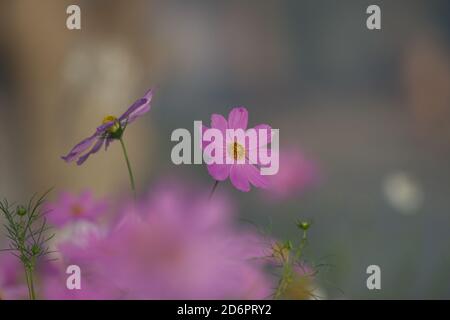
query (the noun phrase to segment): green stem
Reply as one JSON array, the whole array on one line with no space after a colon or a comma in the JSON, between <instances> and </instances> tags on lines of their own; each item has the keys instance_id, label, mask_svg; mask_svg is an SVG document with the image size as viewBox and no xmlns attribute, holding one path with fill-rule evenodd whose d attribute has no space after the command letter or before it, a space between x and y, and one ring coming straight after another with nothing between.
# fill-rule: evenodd
<instances>
[{"instance_id":1,"label":"green stem","mask_svg":"<svg viewBox=\"0 0 450 320\"><path fill-rule=\"evenodd\" d=\"M31 300L35 300L36 298L34 286L33 275L33 270L31 267L28 272L29 274L29 280L30 294L30 298Z\"/></svg>"},{"instance_id":2,"label":"green stem","mask_svg":"<svg viewBox=\"0 0 450 320\"><path fill-rule=\"evenodd\" d=\"M301 257L304 249L307 243L307 236L306 231L303 231L303 235L299 245L298 249L296 253L296 260L299 260Z\"/></svg>"},{"instance_id":3,"label":"green stem","mask_svg":"<svg viewBox=\"0 0 450 320\"><path fill-rule=\"evenodd\" d=\"M136 192L134 178L130 162L128 156L126 148L124 142L122 138L119 139L122 147L123 152L126 162L128 170L130 181L131 188L135 199L136 197Z\"/></svg>"},{"instance_id":4,"label":"green stem","mask_svg":"<svg viewBox=\"0 0 450 320\"><path fill-rule=\"evenodd\" d=\"M216 180L211 190L209 195L208 200L212 200L211 199L213 195L214 194L219 182L220 181Z\"/></svg>"},{"instance_id":5,"label":"green stem","mask_svg":"<svg viewBox=\"0 0 450 320\"><path fill-rule=\"evenodd\" d=\"M30 284L28 272L28 269L25 265L24 267L26 280L28 291L29 299L32 300L32 296Z\"/></svg>"}]
</instances>

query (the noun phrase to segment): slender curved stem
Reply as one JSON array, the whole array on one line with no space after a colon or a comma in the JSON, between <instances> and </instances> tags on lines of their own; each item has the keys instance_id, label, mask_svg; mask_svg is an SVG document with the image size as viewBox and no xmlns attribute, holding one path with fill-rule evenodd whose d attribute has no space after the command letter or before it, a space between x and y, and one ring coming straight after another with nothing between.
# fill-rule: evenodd
<instances>
[{"instance_id":1,"label":"slender curved stem","mask_svg":"<svg viewBox=\"0 0 450 320\"><path fill-rule=\"evenodd\" d=\"M213 186L209 195L208 200L212 200L211 199L213 195L214 194L219 182L220 181L216 180Z\"/></svg>"},{"instance_id":2,"label":"slender curved stem","mask_svg":"<svg viewBox=\"0 0 450 320\"><path fill-rule=\"evenodd\" d=\"M126 148L124 142L122 138L119 139L122 147L123 152L126 162L128 170L130 182L130 184L135 200L136 198L136 194L135 183L133 174L130 162L128 156Z\"/></svg>"}]
</instances>

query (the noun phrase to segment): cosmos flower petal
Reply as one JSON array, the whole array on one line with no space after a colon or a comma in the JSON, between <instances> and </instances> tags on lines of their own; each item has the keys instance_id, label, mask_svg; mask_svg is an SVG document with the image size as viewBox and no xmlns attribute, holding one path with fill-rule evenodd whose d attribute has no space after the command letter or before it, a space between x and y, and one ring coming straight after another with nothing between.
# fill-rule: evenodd
<instances>
[{"instance_id":1,"label":"cosmos flower petal","mask_svg":"<svg viewBox=\"0 0 450 320\"><path fill-rule=\"evenodd\" d=\"M219 130L223 133L225 133L228 126L227 121L222 115L218 114L213 114L211 117L211 127Z\"/></svg>"},{"instance_id":2,"label":"cosmos flower petal","mask_svg":"<svg viewBox=\"0 0 450 320\"><path fill-rule=\"evenodd\" d=\"M227 179L230 173L230 171L231 165L227 164L211 164L207 166L207 169L209 173L215 180L219 181L223 181Z\"/></svg>"},{"instance_id":3,"label":"cosmos flower petal","mask_svg":"<svg viewBox=\"0 0 450 320\"><path fill-rule=\"evenodd\" d=\"M247 128L248 120L248 112L246 108L242 107L236 107L238 108L233 108L229 114L228 119L228 128L233 129L241 129L245 130Z\"/></svg>"},{"instance_id":4,"label":"cosmos flower petal","mask_svg":"<svg viewBox=\"0 0 450 320\"><path fill-rule=\"evenodd\" d=\"M268 189L270 186L270 182L268 176L261 175L260 170L256 167L253 165L245 165L243 170L245 170L248 179L253 186L260 188Z\"/></svg>"},{"instance_id":5,"label":"cosmos flower petal","mask_svg":"<svg viewBox=\"0 0 450 320\"><path fill-rule=\"evenodd\" d=\"M104 133L111 127L115 124L115 121L109 121L99 126L96 130L96 134L97 136L102 134Z\"/></svg>"},{"instance_id":6,"label":"cosmos flower petal","mask_svg":"<svg viewBox=\"0 0 450 320\"><path fill-rule=\"evenodd\" d=\"M128 109L119 119L121 123L125 121L128 123L130 123L150 110L150 105L153 95L153 91L151 88L144 96L133 103Z\"/></svg>"},{"instance_id":7,"label":"cosmos flower petal","mask_svg":"<svg viewBox=\"0 0 450 320\"><path fill-rule=\"evenodd\" d=\"M105 150L106 152L109 146L114 140L115 139L107 138L105 142Z\"/></svg>"},{"instance_id":8,"label":"cosmos flower petal","mask_svg":"<svg viewBox=\"0 0 450 320\"><path fill-rule=\"evenodd\" d=\"M62 227L72 222L87 221L94 221L102 214L103 214L108 206L108 203L104 200L99 200L94 197L92 191L86 190L79 194L74 194L67 192L62 192L59 194L54 202L45 203L45 210L49 212L48 216L48 220L53 226Z\"/></svg>"},{"instance_id":9,"label":"cosmos flower petal","mask_svg":"<svg viewBox=\"0 0 450 320\"><path fill-rule=\"evenodd\" d=\"M250 191L250 184L247 176L246 169L245 170L246 165L232 165L230 171L230 179L232 183L238 190L246 192Z\"/></svg>"},{"instance_id":10,"label":"cosmos flower petal","mask_svg":"<svg viewBox=\"0 0 450 320\"><path fill-rule=\"evenodd\" d=\"M82 153L89 148L97 137L97 133L96 133L91 136L85 139L76 145L66 156L62 156L61 158L67 162L70 162L74 160Z\"/></svg>"},{"instance_id":11,"label":"cosmos flower petal","mask_svg":"<svg viewBox=\"0 0 450 320\"><path fill-rule=\"evenodd\" d=\"M203 136L205 133L208 128L209 130L209 128L203 125L202 124L201 133L201 141L202 149L203 149L212 142L208 141L203 140Z\"/></svg>"},{"instance_id":12,"label":"cosmos flower petal","mask_svg":"<svg viewBox=\"0 0 450 320\"><path fill-rule=\"evenodd\" d=\"M100 138L98 140L92 149L87 153L79 158L77 162L77 165L82 165L89 157L91 155L99 151L102 146L104 142L104 139Z\"/></svg>"}]
</instances>

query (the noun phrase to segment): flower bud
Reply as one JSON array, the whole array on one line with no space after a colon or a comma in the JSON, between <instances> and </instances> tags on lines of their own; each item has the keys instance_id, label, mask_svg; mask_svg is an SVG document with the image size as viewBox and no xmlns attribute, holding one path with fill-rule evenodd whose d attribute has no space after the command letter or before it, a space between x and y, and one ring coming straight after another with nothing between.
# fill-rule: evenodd
<instances>
[{"instance_id":1,"label":"flower bud","mask_svg":"<svg viewBox=\"0 0 450 320\"><path fill-rule=\"evenodd\" d=\"M301 221L297 222L297 227L302 230L305 231L307 231L309 228L311 224L309 222L305 221Z\"/></svg>"},{"instance_id":2,"label":"flower bud","mask_svg":"<svg viewBox=\"0 0 450 320\"><path fill-rule=\"evenodd\" d=\"M35 255L36 255L40 253L41 249L39 246L40 245L34 244L31 249L31 250L34 256Z\"/></svg>"},{"instance_id":3,"label":"flower bud","mask_svg":"<svg viewBox=\"0 0 450 320\"><path fill-rule=\"evenodd\" d=\"M27 213L27 209L23 206L17 206L17 207L16 211L17 215L21 216L25 216Z\"/></svg>"}]
</instances>

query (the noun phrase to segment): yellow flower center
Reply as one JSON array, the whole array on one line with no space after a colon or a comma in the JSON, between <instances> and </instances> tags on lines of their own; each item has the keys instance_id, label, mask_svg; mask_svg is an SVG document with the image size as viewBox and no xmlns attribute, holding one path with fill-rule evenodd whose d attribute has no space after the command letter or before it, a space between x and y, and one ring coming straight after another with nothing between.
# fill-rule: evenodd
<instances>
[{"instance_id":1,"label":"yellow flower center","mask_svg":"<svg viewBox=\"0 0 450 320\"><path fill-rule=\"evenodd\" d=\"M228 145L228 152L231 157L235 160L242 160L245 156L245 148L240 144L236 142L235 142Z\"/></svg>"},{"instance_id":2,"label":"yellow flower center","mask_svg":"<svg viewBox=\"0 0 450 320\"><path fill-rule=\"evenodd\" d=\"M110 115L108 116L107 116L103 119L102 124L105 124L114 121L114 123L109 129L108 127L108 132L113 133L114 133L120 129L120 123L117 118L117 117Z\"/></svg>"},{"instance_id":3,"label":"yellow flower center","mask_svg":"<svg viewBox=\"0 0 450 320\"><path fill-rule=\"evenodd\" d=\"M84 212L84 211L83 207L78 204L74 204L71 209L72 214L75 216L81 216Z\"/></svg>"}]
</instances>

